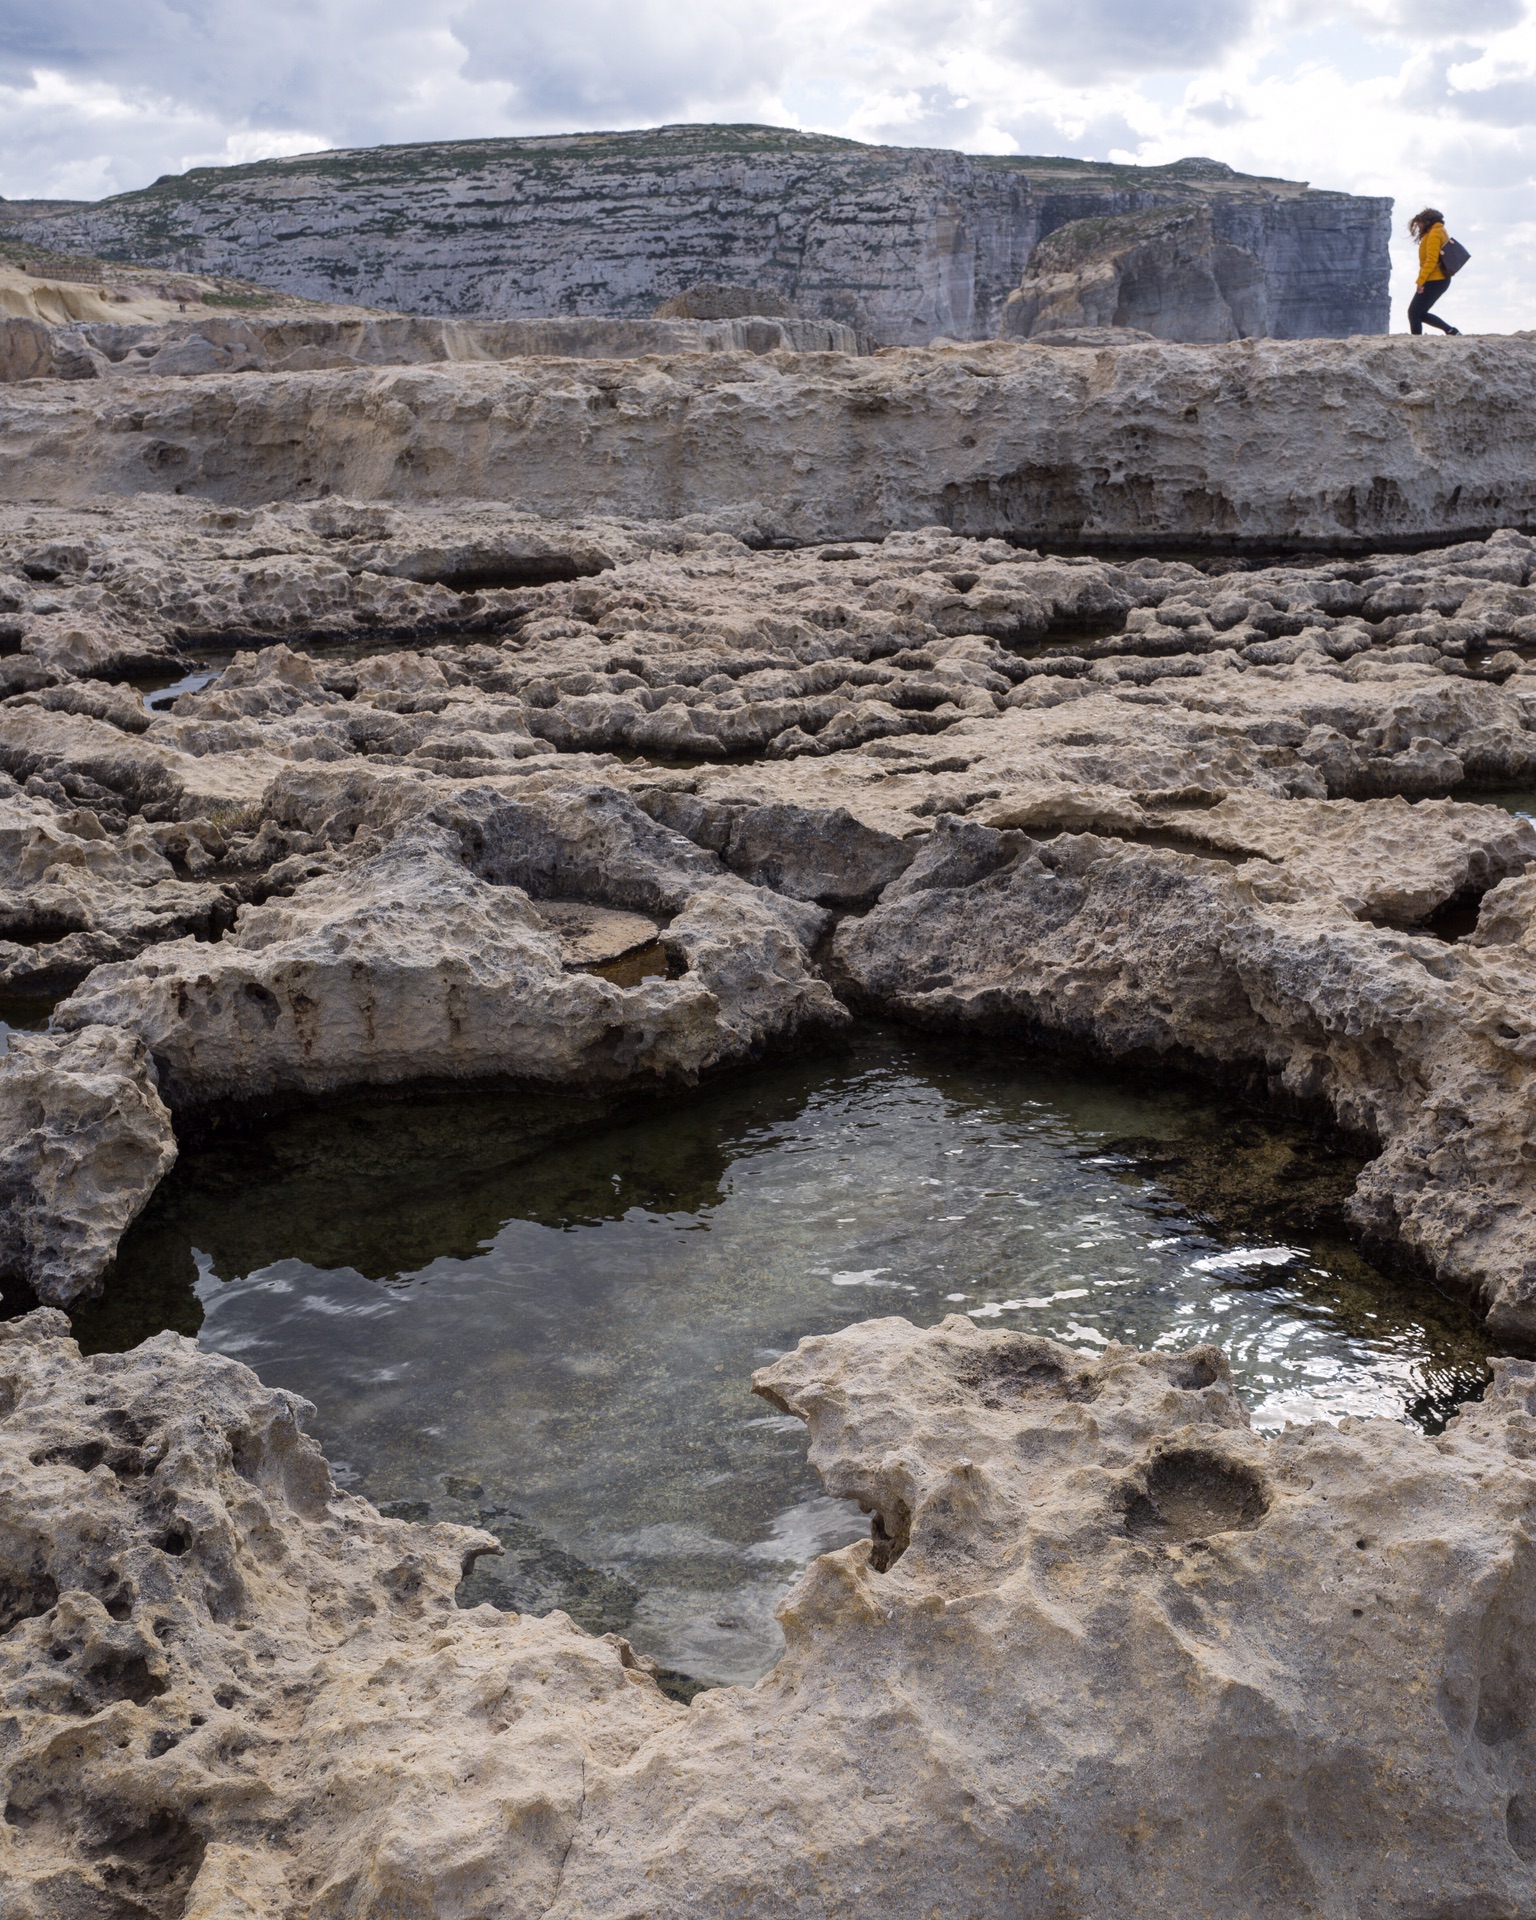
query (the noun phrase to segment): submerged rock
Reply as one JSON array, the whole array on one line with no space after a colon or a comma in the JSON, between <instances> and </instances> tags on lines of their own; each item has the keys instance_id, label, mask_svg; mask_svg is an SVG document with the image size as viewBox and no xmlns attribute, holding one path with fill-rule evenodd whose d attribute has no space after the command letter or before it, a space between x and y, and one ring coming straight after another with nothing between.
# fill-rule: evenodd
<instances>
[{"instance_id":1,"label":"submerged rock","mask_svg":"<svg viewBox=\"0 0 1536 1920\"><path fill-rule=\"evenodd\" d=\"M956 1317L927 1332L890 1318L810 1341L756 1377L757 1391L810 1423L812 1457L830 1490L872 1511L872 1539L818 1559L780 1609L789 1649L764 1681L674 1704L623 1641L451 1599L465 1562L497 1546L491 1534L391 1521L334 1487L294 1397L170 1334L127 1354L82 1360L57 1314L0 1325L1 1688L13 1735L0 1752L0 1860L18 1910L85 1912L127 1897L154 1920L245 1911L260 1916L488 1913L559 1916L863 1912L871 1895L900 1920L938 1912L1230 1916L1526 1910L1530 1889L1536 1736L1530 1723L1536 1368L1499 1361L1491 1392L1434 1440L1378 1419L1253 1435L1219 1352L1084 1354Z\"/></svg>"},{"instance_id":2,"label":"submerged rock","mask_svg":"<svg viewBox=\"0 0 1536 1920\"><path fill-rule=\"evenodd\" d=\"M119 1241L177 1158L170 1115L160 1096L153 1061L141 1042L122 1028L87 1025L68 1035L13 1034L0 1060L0 1288L8 1295L16 1283L45 1303L66 1305L97 1286Z\"/></svg>"},{"instance_id":3,"label":"submerged rock","mask_svg":"<svg viewBox=\"0 0 1536 1920\"><path fill-rule=\"evenodd\" d=\"M1536 1213L1526 1145L1531 1126L1524 1063L1536 1042L1528 1011L1536 980L1527 958L1529 882L1511 877L1489 895L1504 908L1498 929L1461 944L1372 922L1420 918L1386 847L1376 851L1357 832L1355 807L1335 821L1317 806L1296 808L1320 843L1284 858L1281 835L1252 834L1242 856L1219 858L1225 835L1188 827L1183 845L1145 847L1107 835L1061 833L1047 842L950 818L872 913L839 929L835 952L846 981L867 1003L941 1029L1043 1034L1125 1059L1195 1062L1231 1077L1256 1076L1290 1099L1326 1107L1347 1132L1380 1148L1362 1176L1353 1212L1375 1245L1405 1247L1442 1279L1478 1300L1497 1335L1528 1350L1536 1346ZM1472 854L1481 895L1499 873L1522 875L1536 848L1528 823L1516 822L1490 865L1484 847ZM1455 863L1445 876L1449 899L1462 892Z\"/></svg>"}]
</instances>

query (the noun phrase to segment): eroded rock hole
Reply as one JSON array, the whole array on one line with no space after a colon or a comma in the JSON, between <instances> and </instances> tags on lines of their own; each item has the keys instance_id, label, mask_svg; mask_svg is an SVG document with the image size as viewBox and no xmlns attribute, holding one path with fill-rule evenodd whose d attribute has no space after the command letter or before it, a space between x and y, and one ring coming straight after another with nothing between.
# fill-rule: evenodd
<instances>
[{"instance_id":1,"label":"eroded rock hole","mask_svg":"<svg viewBox=\"0 0 1536 1920\"><path fill-rule=\"evenodd\" d=\"M438 584L457 592L514 590L569 582L596 575L605 569L595 560L579 561L568 555L544 555L519 559L503 558L492 563L448 569L423 580L423 584Z\"/></svg>"},{"instance_id":2,"label":"eroded rock hole","mask_svg":"<svg viewBox=\"0 0 1536 1920\"><path fill-rule=\"evenodd\" d=\"M1197 1450L1181 1450L1160 1454L1147 1469L1144 1492L1136 1493L1126 1512L1126 1529L1133 1537L1162 1542L1190 1541L1223 1532L1256 1529L1269 1505L1263 1483L1253 1470L1215 1454Z\"/></svg>"},{"instance_id":3,"label":"eroded rock hole","mask_svg":"<svg viewBox=\"0 0 1536 1920\"><path fill-rule=\"evenodd\" d=\"M1436 911L1418 930L1435 938L1448 942L1459 942L1476 931L1479 919L1484 889L1459 893Z\"/></svg>"},{"instance_id":4,"label":"eroded rock hole","mask_svg":"<svg viewBox=\"0 0 1536 1920\"><path fill-rule=\"evenodd\" d=\"M54 1578L44 1571L9 1568L0 1573L0 1635L7 1633L27 1619L40 1617L50 1611L57 1601L58 1589Z\"/></svg>"},{"instance_id":5,"label":"eroded rock hole","mask_svg":"<svg viewBox=\"0 0 1536 1920\"><path fill-rule=\"evenodd\" d=\"M94 1712L111 1703L124 1700L142 1706L167 1692L168 1681L152 1670L145 1654L107 1650L99 1653L81 1671L76 1687L77 1704L85 1711Z\"/></svg>"},{"instance_id":6,"label":"eroded rock hole","mask_svg":"<svg viewBox=\"0 0 1536 1920\"><path fill-rule=\"evenodd\" d=\"M1536 1862L1536 1799L1518 1792L1511 1797L1506 1809L1506 1830L1511 1847L1521 1859L1528 1863Z\"/></svg>"},{"instance_id":7,"label":"eroded rock hole","mask_svg":"<svg viewBox=\"0 0 1536 1920\"><path fill-rule=\"evenodd\" d=\"M252 1004L268 1028L275 1027L280 1016L280 1004L275 994L257 982L246 982L242 989L245 999Z\"/></svg>"},{"instance_id":8,"label":"eroded rock hole","mask_svg":"<svg viewBox=\"0 0 1536 1920\"><path fill-rule=\"evenodd\" d=\"M687 972L686 963L671 955L659 941L618 958L582 969L621 987L634 987L651 978L674 980L681 978Z\"/></svg>"},{"instance_id":9,"label":"eroded rock hole","mask_svg":"<svg viewBox=\"0 0 1536 1920\"><path fill-rule=\"evenodd\" d=\"M1214 1384L1222 1377L1225 1370L1224 1358L1219 1349L1211 1347L1193 1348L1180 1357L1171 1376L1174 1385L1184 1391L1200 1391Z\"/></svg>"},{"instance_id":10,"label":"eroded rock hole","mask_svg":"<svg viewBox=\"0 0 1536 1920\"><path fill-rule=\"evenodd\" d=\"M984 1405L994 1408L1033 1393L1054 1393L1070 1400L1091 1400L1099 1390L1091 1379L1066 1367L1058 1349L1045 1341L1026 1337L995 1346L966 1360L959 1372L959 1384L980 1397Z\"/></svg>"},{"instance_id":11,"label":"eroded rock hole","mask_svg":"<svg viewBox=\"0 0 1536 1920\"><path fill-rule=\"evenodd\" d=\"M106 1458L106 1447L101 1441L93 1441L62 1445L41 1451L31 1456L33 1465L60 1464L69 1466L83 1473L90 1473Z\"/></svg>"},{"instance_id":12,"label":"eroded rock hole","mask_svg":"<svg viewBox=\"0 0 1536 1920\"><path fill-rule=\"evenodd\" d=\"M1362 915L1371 924L1386 930L1427 936L1451 945L1463 941L1477 930L1482 902L1488 887L1461 890L1422 920L1410 921L1374 914Z\"/></svg>"},{"instance_id":13,"label":"eroded rock hole","mask_svg":"<svg viewBox=\"0 0 1536 1920\"><path fill-rule=\"evenodd\" d=\"M911 1529L911 1513L905 1502L893 1501L890 1520L877 1508L872 1510L870 1528L871 1547L870 1564L875 1572L887 1573L910 1545Z\"/></svg>"},{"instance_id":14,"label":"eroded rock hole","mask_svg":"<svg viewBox=\"0 0 1536 1920\"><path fill-rule=\"evenodd\" d=\"M97 1871L108 1889L122 1900L121 1920L179 1920L203 1860L207 1843L186 1821L170 1811L161 1811L139 1826L124 1824L91 1849L98 1863ZM111 1920L119 1920L119 1915L108 1908Z\"/></svg>"}]
</instances>

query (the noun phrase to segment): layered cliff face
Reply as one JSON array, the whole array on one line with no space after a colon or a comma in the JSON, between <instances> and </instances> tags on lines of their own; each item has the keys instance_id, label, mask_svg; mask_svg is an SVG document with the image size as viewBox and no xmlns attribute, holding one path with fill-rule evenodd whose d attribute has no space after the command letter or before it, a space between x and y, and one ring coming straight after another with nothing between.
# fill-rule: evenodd
<instances>
[{"instance_id":1,"label":"layered cliff face","mask_svg":"<svg viewBox=\"0 0 1536 1920\"><path fill-rule=\"evenodd\" d=\"M1264 271L1253 252L1217 238L1209 208L1161 209L1132 215L1074 221L1047 237L1032 254L1023 282L1004 308L1001 331L1004 337L1033 338L1084 328L1131 328L1163 339L1196 343L1263 337L1271 332Z\"/></svg>"},{"instance_id":2,"label":"layered cliff face","mask_svg":"<svg viewBox=\"0 0 1536 1920\"><path fill-rule=\"evenodd\" d=\"M848 321L884 344L925 344L931 337L990 338L1038 240L1070 221L1168 206L1209 209L1217 237L1259 261L1270 332L1288 338L1382 330L1386 327L1390 201L1311 191L1296 183L1243 176L1208 160L1151 168L872 146L784 129L709 126L346 151L187 173L84 210L52 215L19 230L50 242L125 259L244 273L291 292L439 315L643 315L697 281L776 291L808 317Z\"/></svg>"}]
</instances>

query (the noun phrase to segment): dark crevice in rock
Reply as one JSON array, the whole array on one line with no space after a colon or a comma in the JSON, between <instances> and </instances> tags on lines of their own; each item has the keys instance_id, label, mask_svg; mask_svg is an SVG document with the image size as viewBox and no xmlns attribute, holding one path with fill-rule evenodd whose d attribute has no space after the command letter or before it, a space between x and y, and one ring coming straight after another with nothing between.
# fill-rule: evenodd
<instances>
[{"instance_id":1,"label":"dark crevice in rock","mask_svg":"<svg viewBox=\"0 0 1536 1920\"><path fill-rule=\"evenodd\" d=\"M912 1514L907 1505L898 1499L892 1501L889 1519L879 1508L871 1508L870 1536L871 1542L870 1565L875 1572L886 1573L906 1551L911 1541Z\"/></svg>"},{"instance_id":2,"label":"dark crevice in rock","mask_svg":"<svg viewBox=\"0 0 1536 1920\"><path fill-rule=\"evenodd\" d=\"M51 1610L58 1600L58 1588L52 1576L40 1568L24 1571L9 1560L0 1578L0 1635L6 1634L26 1620L43 1616Z\"/></svg>"},{"instance_id":3,"label":"dark crevice in rock","mask_svg":"<svg viewBox=\"0 0 1536 1920\"><path fill-rule=\"evenodd\" d=\"M1256 860L1271 864L1270 856L1261 853L1222 848L1167 828L1147 828L1128 832L1119 830L1104 836L1131 846L1170 851L1240 867Z\"/></svg>"},{"instance_id":4,"label":"dark crevice in rock","mask_svg":"<svg viewBox=\"0 0 1536 1920\"><path fill-rule=\"evenodd\" d=\"M1482 902L1491 885L1461 890L1420 921L1406 922L1369 914L1360 915L1366 922L1386 930L1428 936L1448 944L1464 942L1477 930Z\"/></svg>"},{"instance_id":5,"label":"dark crevice in rock","mask_svg":"<svg viewBox=\"0 0 1536 1920\"><path fill-rule=\"evenodd\" d=\"M1003 529L991 537L967 530L969 538L997 537L1020 549L1038 550L1046 557L1087 557L1115 563L1151 556L1217 573L1229 571L1236 559L1255 571L1273 567L1311 571L1350 556L1432 553L1466 543L1486 541L1510 520L1430 533L1395 533L1383 530L1313 539L1305 548L1290 548L1222 532L1197 533L1188 529L1164 536L1150 533L1131 544L1115 538L1081 535L1074 539L1054 535L1047 546L1040 545L1039 536ZM1519 526L1514 530L1532 534L1536 527Z\"/></svg>"},{"instance_id":6,"label":"dark crevice in rock","mask_svg":"<svg viewBox=\"0 0 1536 1920\"><path fill-rule=\"evenodd\" d=\"M565 555L550 555L519 560L506 558L484 566L468 565L432 573L420 573L413 576L420 584L437 584L461 593L501 590L515 590L569 582L597 575L606 569L595 560L579 561Z\"/></svg>"}]
</instances>

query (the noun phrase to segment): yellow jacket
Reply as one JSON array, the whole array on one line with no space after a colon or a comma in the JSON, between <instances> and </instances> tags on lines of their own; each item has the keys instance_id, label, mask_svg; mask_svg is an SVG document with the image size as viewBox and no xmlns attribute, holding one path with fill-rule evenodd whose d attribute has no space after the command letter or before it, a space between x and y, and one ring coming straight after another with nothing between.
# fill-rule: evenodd
<instances>
[{"instance_id":1,"label":"yellow jacket","mask_svg":"<svg viewBox=\"0 0 1536 1920\"><path fill-rule=\"evenodd\" d=\"M1428 282L1446 279L1446 275L1439 270L1439 259L1441 251L1448 237L1444 223L1437 222L1422 235L1419 244L1419 269L1417 286L1422 288Z\"/></svg>"}]
</instances>

